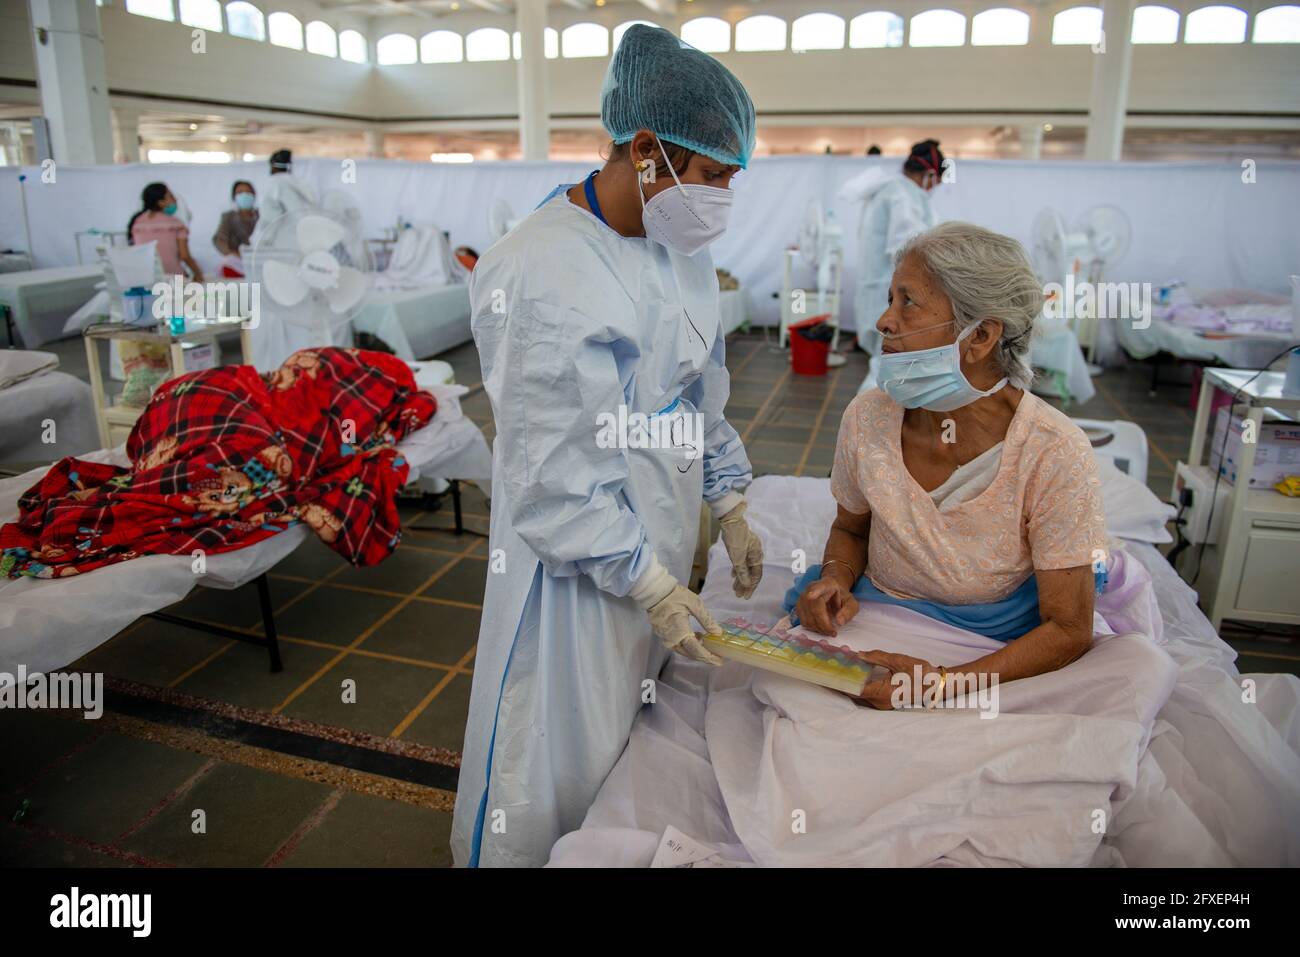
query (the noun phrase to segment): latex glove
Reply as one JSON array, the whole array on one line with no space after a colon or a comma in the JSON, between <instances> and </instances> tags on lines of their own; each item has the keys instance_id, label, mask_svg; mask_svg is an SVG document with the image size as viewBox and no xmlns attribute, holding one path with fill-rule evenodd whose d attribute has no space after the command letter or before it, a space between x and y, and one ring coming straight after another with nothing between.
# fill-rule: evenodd
<instances>
[{"instance_id":1,"label":"latex glove","mask_svg":"<svg viewBox=\"0 0 1300 957\"><path fill-rule=\"evenodd\" d=\"M721 633L721 629L708 612L699 596L681 584L656 560L637 582L629 594L647 612L654 633L668 649L692 659L720 665L723 661L706 648L691 626L692 617L709 633Z\"/></svg>"},{"instance_id":2,"label":"latex glove","mask_svg":"<svg viewBox=\"0 0 1300 957\"><path fill-rule=\"evenodd\" d=\"M744 517L748 504L743 501L720 519L722 540L732 563L733 591L738 598L747 599L751 597L761 580L763 573L763 548L761 540L749 526Z\"/></svg>"}]
</instances>

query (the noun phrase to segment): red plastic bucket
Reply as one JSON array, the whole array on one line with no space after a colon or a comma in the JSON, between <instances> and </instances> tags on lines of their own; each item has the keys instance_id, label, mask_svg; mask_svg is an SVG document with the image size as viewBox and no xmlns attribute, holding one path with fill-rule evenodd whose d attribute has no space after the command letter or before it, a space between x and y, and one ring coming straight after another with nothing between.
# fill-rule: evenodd
<instances>
[{"instance_id":1,"label":"red plastic bucket","mask_svg":"<svg viewBox=\"0 0 1300 957\"><path fill-rule=\"evenodd\" d=\"M826 321L828 314L813 317L788 326L790 341L792 370L795 374L809 376L821 376L827 374L830 342L810 340L799 334L799 329L809 329Z\"/></svg>"}]
</instances>

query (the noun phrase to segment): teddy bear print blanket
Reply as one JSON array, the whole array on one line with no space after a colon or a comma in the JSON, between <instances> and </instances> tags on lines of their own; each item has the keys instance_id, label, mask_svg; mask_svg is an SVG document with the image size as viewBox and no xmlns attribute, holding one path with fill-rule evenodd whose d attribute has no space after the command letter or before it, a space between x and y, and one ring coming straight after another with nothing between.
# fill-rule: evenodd
<instances>
[{"instance_id":1,"label":"teddy bear print blanket","mask_svg":"<svg viewBox=\"0 0 1300 957\"><path fill-rule=\"evenodd\" d=\"M0 576L64 577L148 554L218 553L248 546L302 521L339 554L358 565L377 564L397 547L400 525L395 501L409 468L394 447L398 440L432 420L436 399L418 389L408 366L395 356L352 349L326 348L297 352L266 377L250 366L228 366L179 376L160 385L134 427L126 445L130 469L69 458L59 461L19 501L19 521L0 527Z\"/></svg>"}]
</instances>

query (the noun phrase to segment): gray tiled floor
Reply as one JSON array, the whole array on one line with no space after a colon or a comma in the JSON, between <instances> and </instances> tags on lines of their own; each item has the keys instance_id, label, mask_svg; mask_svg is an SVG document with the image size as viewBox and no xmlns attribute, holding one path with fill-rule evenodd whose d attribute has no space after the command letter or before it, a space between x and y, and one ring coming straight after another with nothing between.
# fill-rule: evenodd
<instances>
[{"instance_id":1,"label":"gray tiled floor","mask_svg":"<svg viewBox=\"0 0 1300 957\"><path fill-rule=\"evenodd\" d=\"M210 700L453 751L461 748L486 570L486 542L441 531L408 531L395 554L376 568L355 569L313 540L276 567L270 578L286 670L271 675L264 650L149 619L136 623L76 666ZM0 714L0 745L8 756L0 771L0 856L7 862L37 864L427 865L447 862L448 813L196 754L180 745L154 742L57 716L12 712ZM840 416L865 374L866 359L858 352L824 378L806 379L789 374L788 359L757 333L732 337L727 358L734 378L728 417L742 434L757 474L828 474ZM1184 456L1192 424L1187 368L1163 373L1172 381L1151 398L1147 368L1137 366L1100 375L1095 399L1067 410L1074 416L1137 421L1151 442L1148 486L1167 498L1175 460ZM261 627L256 596L248 587L232 593L197 590L177 610L182 614L245 627ZM1226 627L1225 635L1242 649L1244 670L1298 670L1300 655L1287 636ZM478 383L478 362L472 345L446 355L464 384ZM465 490L465 521L470 528L487 528L488 502L472 487ZM492 437L490 405L480 389L465 400L463 409ZM404 510L407 525L450 525L449 507L433 514ZM55 344L69 369L85 365L79 342ZM195 807L206 811L208 834L195 836L190 825ZM25 798L30 808L20 824L7 823ZM355 682L356 704L343 702L344 681Z\"/></svg>"}]
</instances>

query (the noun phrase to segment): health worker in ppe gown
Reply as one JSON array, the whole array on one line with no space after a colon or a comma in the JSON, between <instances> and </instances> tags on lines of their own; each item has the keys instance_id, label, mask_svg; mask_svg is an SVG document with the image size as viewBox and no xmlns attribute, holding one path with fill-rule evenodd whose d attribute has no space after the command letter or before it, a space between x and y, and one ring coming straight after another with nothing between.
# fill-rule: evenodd
<instances>
[{"instance_id":1,"label":"health worker in ppe gown","mask_svg":"<svg viewBox=\"0 0 1300 957\"><path fill-rule=\"evenodd\" d=\"M855 314L858 346L872 355L880 355L882 339L875 325L889 307L888 296L896 255L908 240L934 226L936 221L929 196L942 177L945 161L937 140L928 139L913 146L900 171L889 172L873 167L845 183L839 193L840 200L863 203L858 232L858 265L855 295Z\"/></svg>"},{"instance_id":2,"label":"health worker in ppe gown","mask_svg":"<svg viewBox=\"0 0 1300 957\"><path fill-rule=\"evenodd\" d=\"M702 499L720 519L737 595L749 597L762 575L762 546L745 521L744 491L753 476L742 442L723 414L729 391L715 269L706 246L726 229L733 174L748 163L755 141L754 105L739 81L718 62L661 28L629 27L611 62L602 93L602 121L614 141L607 164L580 184L558 187L535 211L483 254L471 276L472 326L496 423L489 569L452 833L452 853L459 866L542 866L559 836L578 828L622 750L649 688L672 652L717 663L694 634L718 627L687 585L696 545Z\"/></svg>"}]
</instances>

